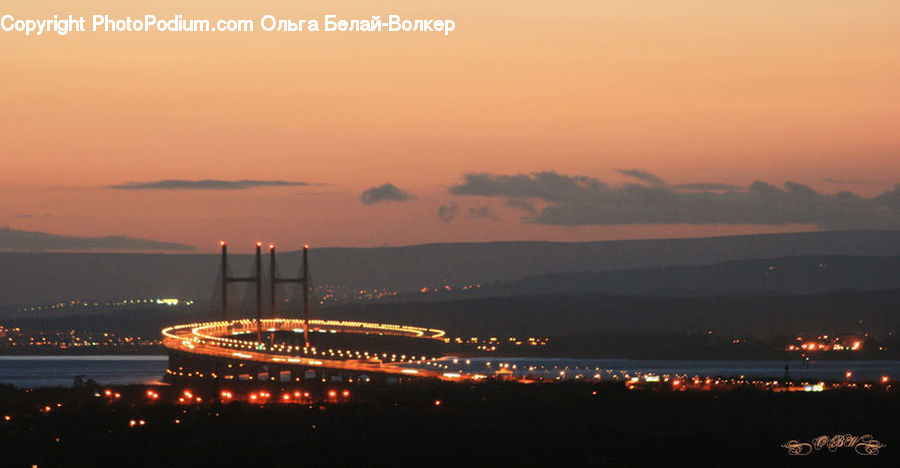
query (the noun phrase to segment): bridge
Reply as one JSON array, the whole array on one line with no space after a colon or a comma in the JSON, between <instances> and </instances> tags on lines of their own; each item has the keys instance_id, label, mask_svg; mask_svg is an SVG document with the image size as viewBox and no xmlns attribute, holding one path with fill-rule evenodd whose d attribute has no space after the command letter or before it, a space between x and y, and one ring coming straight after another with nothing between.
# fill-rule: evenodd
<instances>
[{"instance_id":1,"label":"bridge","mask_svg":"<svg viewBox=\"0 0 900 468\"><path fill-rule=\"evenodd\" d=\"M271 260L269 318L262 318L262 299L261 243L256 243L256 274L249 277L232 277L228 276L226 246L222 242L222 320L177 325L162 329L163 343L169 354L169 365L164 378L169 382L357 382L378 381L392 383L411 378L427 378L451 381L482 378L484 376L462 374L427 368L432 363L443 358L441 351L448 340L444 331L416 326L352 321L309 319L309 297L310 285L307 259L308 247L303 249L303 276L296 278L281 279L276 274L274 246L270 245ZM228 284L233 282L250 282L256 285L256 318L228 319ZM275 317L275 299L274 284L293 282L303 286L304 318Z\"/></svg>"}]
</instances>

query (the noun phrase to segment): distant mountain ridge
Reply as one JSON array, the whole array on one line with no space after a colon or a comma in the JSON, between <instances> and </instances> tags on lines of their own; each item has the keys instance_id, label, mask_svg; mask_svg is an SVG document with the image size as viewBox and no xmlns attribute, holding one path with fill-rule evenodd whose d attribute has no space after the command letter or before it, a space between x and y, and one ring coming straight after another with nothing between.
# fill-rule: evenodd
<instances>
[{"instance_id":1,"label":"distant mountain ridge","mask_svg":"<svg viewBox=\"0 0 900 468\"><path fill-rule=\"evenodd\" d=\"M900 256L821 256L816 256L734 261L709 265L674 266L649 269L633 269L604 272L586 272L554 273L528 277L512 281L485 285L478 290L477 297L491 297L570 294L597 294L644 295L676 297L763 292L794 294L817 294L830 291L847 290L864 291L900 289Z\"/></svg>"},{"instance_id":2,"label":"distant mountain ridge","mask_svg":"<svg viewBox=\"0 0 900 468\"><path fill-rule=\"evenodd\" d=\"M835 256L900 256L900 231L838 231L687 239L641 240L575 243L534 242L457 243L375 248L324 248L311 250L310 265L316 285L332 284L364 289L377 287L400 291L416 290L424 286L506 282L539 275L579 272L605 272L617 270L659 268L682 265L706 265L742 260L828 255ZM105 300L135 297L185 297L203 300L211 298L217 278L220 258L217 254L7 253L0 253L0 306L14 306L77 299ZM299 270L299 252L280 253L279 263L282 273L292 274ZM250 270L252 255L232 255L230 263L233 273L244 274Z\"/></svg>"}]
</instances>

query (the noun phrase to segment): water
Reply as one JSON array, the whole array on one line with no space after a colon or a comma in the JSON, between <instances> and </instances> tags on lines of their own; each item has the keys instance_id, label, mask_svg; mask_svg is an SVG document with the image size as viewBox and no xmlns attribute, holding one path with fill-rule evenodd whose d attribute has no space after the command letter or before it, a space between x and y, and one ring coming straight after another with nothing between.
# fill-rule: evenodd
<instances>
[{"instance_id":1,"label":"water","mask_svg":"<svg viewBox=\"0 0 900 468\"><path fill-rule=\"evenodd\" d=\"M114 355L110 356L95 355L93 356L0 356L0 382L25 387L72 386L75 376L84 375L85 380L92 378L100 384L132 384L158 382L162 377L167 367L167 355L140 355L134 356Z\"/></svg>"},{"instance_id":2,"label":"water","mask_svg":"<svg viewBox=\"0 0 900 468\"><path fill-rule=\"evenodd\" d=\"M851 380L878 380L884 375L900 377L900 361L811 361L807 367L802 361L734 361L712 360L705 361L665 360L587 359L553 358L471 358L468 365L465 358L441 361L448 372L458 372L492 374L503 366L517 375L539 375L546 378L560 376L567 379L575 378L579 375L588 379L600 372L602 378L614 376L654 374L659 375L681 375L707 377L721 376L725 377L740 376L779 379L784 377L784 366L788 364L790 377L795 380L845 380L847 371L852 372Z\"/></svg>"},{"instance_id":3,"label":"water","mask_svg":"<svg viewBox=\"0 0 900 468\"><path fill-rule=\"evenodd\" d=\"M535 374L552 378L559 376L570 379L578 377L589 378L600 372L604 379L615 375L636 375L641 374L707 376L741 376L781 379L784 374L785 361L712 361L580 359L558 358L471 358L467 366L465 358L459 358L456 363L449 359L438 362L448 372L480 373L490 375L504 364L518 375ZM167 357L162 355L118 356L101 356L0 356L0 383L7 383L22 387L71 386L76 375L84 375L85 379L92 378L100 384L133 384L159 382L167 366ZM843 380L847 371L853 372L852 380L878 380L884 375L900 378L900 361L813 361L807 368L801 361L790 361L790 376L797 380L808 379Z\"/></svg>"}]
</instances>

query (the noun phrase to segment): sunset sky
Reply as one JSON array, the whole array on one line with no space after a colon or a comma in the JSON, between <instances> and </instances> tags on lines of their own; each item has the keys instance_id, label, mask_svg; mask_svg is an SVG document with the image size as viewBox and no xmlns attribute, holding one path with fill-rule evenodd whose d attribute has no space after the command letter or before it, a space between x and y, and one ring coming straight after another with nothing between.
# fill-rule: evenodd
<instances>
[{"instance_id":1,"label":"sunset sky","mask_svg":"<svg viewBox=\"0 0 900 468\"><path fill-rule=\"evenodd\" d=\"M212 252L223 237L240 249L258 239L286 246L374 246L459 241L524 240L578 241L857 228L900 228L900 23L900 1L880 1L528 1L458 0L344 1L42 1L0 6L0 15L30 18L58 15L171 16L206 18L322 18L326 13L349 19L396 14L406 18L449 18L457 23L453 33L254 32L250 33L80 33L34 37L0 31L0 231L34 231L69 237L125 236L184 244Z\"/></svg>"}]
</instances>

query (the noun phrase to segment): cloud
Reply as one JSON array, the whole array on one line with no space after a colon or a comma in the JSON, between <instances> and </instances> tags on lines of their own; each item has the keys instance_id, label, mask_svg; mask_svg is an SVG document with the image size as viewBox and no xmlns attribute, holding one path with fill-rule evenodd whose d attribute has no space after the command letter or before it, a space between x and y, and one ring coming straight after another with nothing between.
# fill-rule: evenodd
<instances>
[{"instance_id":1,"label":"cloud","mask_svg":"<svg viewBox=\"0 0 900 468\"><path fill-rule=\"evenodd\" d=\"M18 219L36 219L40 218L44 219L49 218L52 216L49 214L29 214L25 213L27 214L14 214L10 216L11 218Z\"/></svg>"},{"instance_id":2,"label":"cloud","mask_svg":"<svg viewBox=\"0 0 900 468\"><path fill-rule=\"evenodd\" d=\"M688 183L671 186L672 188L680 190L707 190L711 191L726 190L738 190L741 188L733 184L721 183L715 183L699 182L697 183ZM657 186L667 186L666 182L657 176L647 171L639 169L629 169L627 170L617 170L621 174L633 178L646 184Z\"/></svg>"},{"instance_id":3,"label":"cloud","mask_svg":"<svg viewBox=\"0 0 900 468\"><path fill-rule=\"evenodd\" d=\"M747 189L720 191L726 184L707 184L708 189L699 191L682 191L679 186L670 187L656 177L641 176L642 181L660 180L652 185L628 184L613 187L592 177L563 175L553 172L542 172L533 174L499 175L480 173L464 175L462 181L448 188L451 194L505 197L509 206L519 205L528 211L528 205L520 200L544 202L542 208L532 210L524 220L540 224L573 226L582 225L667 224L754 224L762 225L812 224L824 229L900 229L900 183L891 190L873 198L864 198L850 192L827 194L816 191L805 185L787 181L781 188L764 182L755 182ZM700 184L685 184L700 187Z\"/></svg>"},{"instance_id":4,"label":"cloud","mask_svg":"<svg viewBox=\"0 0 900 468\"><path fill-rule=\"evenodd\" d=\"M508 199L505 203L508 207L521 209L531 214L536 214L537 210L533 202L523 199Z\"/></svg>"},{"instance_id":5,"label":"cloud","mask_svg":"<svg viewBox=\"0 0 900 468\"><path fill-rule=\"evenodd\" d=\"M448 223L454 220L460 210L458 206L455 202L451 202L447 205L441 205L438 211L438 215L441 220Z\"/></svg>"},{"instance_id":6,"label":"cloud","mask_svg":"<svg viewBox=\"0 0 900 468\"><path fill-rule=\"evenodd\" d=\"M168 179L166 180L144 182L128 182L123 184L108 186L107 188L115 189L136 190L238 190L265 187L309 186L309 183L303 182L276 180L217 180L213 179L197 180L190 180Z\"/></svg>"},{"instance_id":7,"label":"cloud","mask_svg":"<svg viewBox=\"0 0 900 468\"><path fill-rule=\"evenodd\" d=\"M482 206L476 207L469 208L468 213L468 217L474 219L486 219L494 221L498 221L498 218L494 212L487 206Z\"/></svg>"},{"instance_id":8,"label":"cloud","mask_svg":"<svg viewBox=\"0 0 900 468\"><path fill-rule=\"evenodd\" d=\"M74 251L97 250L134 251L193 251L196 247L177 243L163 242L125 236L81 237L65 236L33 231L25 231L6 228L0 228L0 251Z\"/></svg>"},{"instance_id":9,"label":"cloud","mask_svg":"<svg viewBox=\"0 0 900 468\"><path fill-rule=\"evenodd\" d=\"M638 169L629 169L627 170L617 170L621 174L633 178L645 183L652 185L665 185L665 182L653 174L647 171Z\"/></svg>"},{"instance_id":10,"label":"cloud","mask_svg":"<svg viewBox=\"0 0 900 468\"><path fill-rule=\"evenodd\" d=\"M370 205L381 202L394 201L402 202L414 199L414 197L408 192L397 187L390 183L387 183L380 186L369 188L362 193L360 199L363 204Z\"/></svg>"},{"instance_id":11,"label":"cloud","mask_svg":"<svg viewBox=\"0 0 900 468\"><path fill-rule=\"evenodd\" d=\"M577 200L582 197L590 197L590 192L602 190L608 185L593 178L578 176L569 176L561 175L551 171L537 173L514 175L496 175L485 173L472 173L464 175L462 183L451 186L448 191L452 194L462 195L499 196L517 198L536 198L551 201Z\"/></svg>"}]
</instances>

